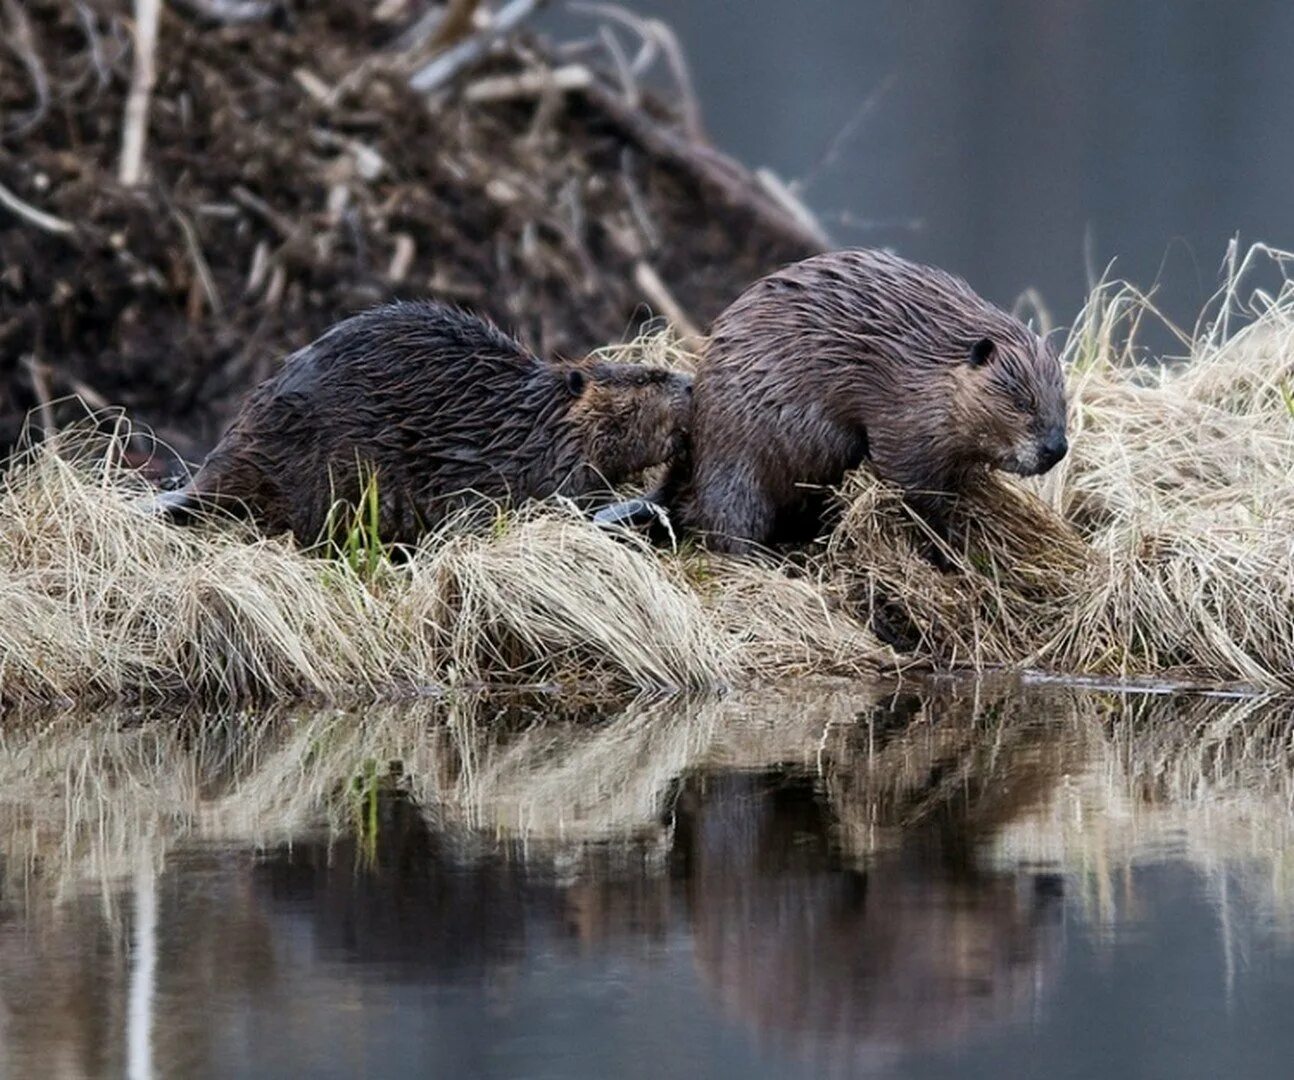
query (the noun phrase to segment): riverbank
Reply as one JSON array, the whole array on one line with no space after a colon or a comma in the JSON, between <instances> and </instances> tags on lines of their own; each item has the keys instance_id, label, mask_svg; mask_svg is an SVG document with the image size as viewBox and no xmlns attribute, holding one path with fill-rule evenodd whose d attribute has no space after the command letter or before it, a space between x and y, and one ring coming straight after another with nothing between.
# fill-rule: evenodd
<instances>
[{"instance_id":1,"label":"riverbank","mask_svg":"<svg viewBox=\"0 0 1294 1080\"><path fill-rule=\"evenodd\" d=\"M869 676L909 669L1030 668L1056 673L1243 684L1266 691L1294 689L1294 309L1294 288L1244 295L1251 274L1284 266L1285 256L1258 248L1232 269L1222 294L1178 360L1145 357L1137 348L1137 328L1154 314L1148 300L1126 285L1099 287L1070 333L1063 352L1072 390L1072 454L1040 483L989 475L958 502L942 570L925 557L929 539L893 490L861 471L844 486L842 520L824 542L783 559L743 560L713 556L687 544L669 551L601 530L561 505L474 516L431 535L410 560L391 562L378 539L359 534L345 559L324 559L224 521L179 529L141 513L148 486L119 460L125 432L50 441L10 466L0 490L0 699L9 702L178 698L214 703L255 699L385 697L481 686L554 684L591 692L714 690L818 674ZM659 340L639 344L660 359Z\"/></svg>"}]
</instances>

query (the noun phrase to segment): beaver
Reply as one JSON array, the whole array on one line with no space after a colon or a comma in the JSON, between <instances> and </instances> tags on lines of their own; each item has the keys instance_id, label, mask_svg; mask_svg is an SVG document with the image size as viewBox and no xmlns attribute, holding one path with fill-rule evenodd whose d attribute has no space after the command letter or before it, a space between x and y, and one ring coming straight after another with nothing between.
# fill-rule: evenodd
<instances>
[{"instance_id":1,"label":"beaver","mask_svg":"<svg viewBox=\"0 0 1294 1080\"><path fill-rule=\"evenodd\" d=\"M716 319L696 376L691 448L677 460L655 497L685 529L702 534L717 551L744 551L759 545L803 539L821 528L825 486L839 485L847 471L868 460L877 475L902 487L912 503L939 529L946 515L946 495L956 491L974 468L993 467L1026 476L1045 473L1067 453L1065 381L1056 351L1021 321L980 298L960 277L877 250L854 249L818 255L780 269L754 283Z\"/></svg>"},{"instance_id":2,"label":"beaver","mask_svg":"<svg viewBox=\"0 0 1294 1080\"><path fill-rule=\"evenodd\" d=\"M545 361L486 320L444 304L421 301L382 305L346 319L287 359L279 372L252 391L226 433L185 488L159 497L155 508L181 521L204 503L244 512L268 533L289 531L306 546L325 538L336 506L359 508L374 483L378 496L378 530L382 541L409 545L455 510L480 499L512 504L559 494L577 499L605 493L630 476L671 460L685 444L691 409L691 377L659 368L593 360Z\"/></svg>"}]
</instances>

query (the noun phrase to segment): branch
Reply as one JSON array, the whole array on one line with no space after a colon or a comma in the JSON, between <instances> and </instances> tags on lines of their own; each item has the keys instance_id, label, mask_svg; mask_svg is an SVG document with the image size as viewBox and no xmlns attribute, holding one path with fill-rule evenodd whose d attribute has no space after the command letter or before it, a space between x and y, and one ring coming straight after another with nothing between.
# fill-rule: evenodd
<instances>
[{"instance_id":1,"label":"branch","mask_svg":"<svg viewBox=\"0 0 1294 1080\"><path fill-rule=\"evenodd\" d=\"M512 0L484 27L471 36L450 47L413 73L409 80L409 86L418 93L431 93L451 81L462 71L485 55L489 48L497 38L513 30L545 4L547 0Z\"/></svg>"},{"instance_id":2,"label":"branch","mask_svg":"<svg viewBox=\"0 0 1294 1080\"><path fill-rule=\"evenodd\" d=\"M621 98L598 82L575 91L628 141L640 148L651 161L689 176L730 207L750 213L775 235L790 243L807 249L805 254L824 250L824 237L820 227L809 227L804 218L773 197L732 160L706 144L692 141L651 118L645 111L630 109Z\"/></svg>"},{"instance_id":3,"label":"branch","mask_svg":"<svg viewBox=\"0 0 1294 1080\"><path fill-rule=\"evenodd\" d=\"M147 136L147 126L151 95L156 76L155 55L161 0L135 0L135 53L132 79L125 109L121 157L118 178L122 185L129 187L137 185L142 180L144 152Z\"/></svg>"},{"instance_id":4,"label":"branch","mask_svg":"<svg viewBox=\"0 0 1294 1080\"><path fill-rule=\"evenodd\" d=\"M179 6L202 18L221 25L238 25L261 21L270 18L275 12L277 5L273 0L175 0Z\"/></svg>"},{"instance_id":5,"label":"branch","mask_svg":"<svg viewBox=\"0 0 1294 1080\"><path fill-rule=\"evenodd\" d=\"M57 235L74 235L77 227L72 223L40 210L25 202L2 184L0 184L0 204L42 230Z\"/></svg>"}]
</instances>

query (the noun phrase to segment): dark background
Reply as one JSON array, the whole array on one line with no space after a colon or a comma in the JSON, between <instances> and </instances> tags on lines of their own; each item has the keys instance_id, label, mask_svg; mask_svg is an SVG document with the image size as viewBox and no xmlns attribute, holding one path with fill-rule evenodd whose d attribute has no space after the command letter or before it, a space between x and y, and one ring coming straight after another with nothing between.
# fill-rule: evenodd
<instances>
[{"instance_id":1,"label":"dark background","mask_svg":"<svg viewBox=\"0 0 1294 1080\"><path fill-rule=\"evenodd\" d=\"M751 166L768 165L786 180L811 177L833 139L872 103L832 165L816 174L803 194L840 244L892 246L904 255L948 266L998 303L1010 304L1029 287L1040 291L1058 324L1070 324L1086 293L1088 264L1100 272L1113 259L1117 275L1145 287L1162 280L1161 299L1174 319L1192 324L1215 285L1229 238L1294 246L1294 143L1289 110L1294 97L1294 5L1273 0L1088 0L1082 3L999 0L633 0L635 12L660 16L675 28L687 53L708 129L717 144ZM592 21L554 12L549 23L588 27Z\"/></svg>"}]
</instances>

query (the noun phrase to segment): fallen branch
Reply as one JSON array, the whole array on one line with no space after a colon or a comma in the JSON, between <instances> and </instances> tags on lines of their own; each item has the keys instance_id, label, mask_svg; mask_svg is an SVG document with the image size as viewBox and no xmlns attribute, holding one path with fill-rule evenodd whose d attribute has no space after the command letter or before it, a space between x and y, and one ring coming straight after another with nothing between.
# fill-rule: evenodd
<instances>
[{"instance_id":1,"label":"fallen branch","mask_svg":"<svg viewBox=\"0 0 1294 1080\"><path fill-rule=\"evenodd\" d=\"M155 55L161 0L135 0L135 53L131 85L125 107L121 157L118 177L123 186L136 186L142 179L150 100L156 76Z\"/></svg>"}]
</instances>

